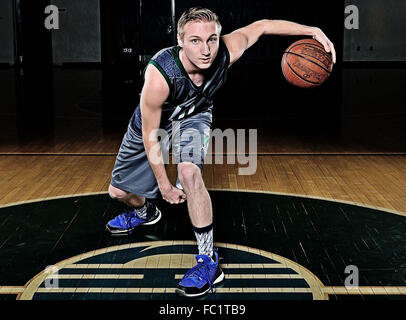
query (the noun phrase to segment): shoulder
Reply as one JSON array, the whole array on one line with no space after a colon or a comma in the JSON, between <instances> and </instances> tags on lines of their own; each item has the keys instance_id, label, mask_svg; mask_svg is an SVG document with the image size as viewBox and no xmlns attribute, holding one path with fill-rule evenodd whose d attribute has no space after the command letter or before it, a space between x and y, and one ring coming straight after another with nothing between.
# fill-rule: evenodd
<instances>
[{"instance_id":1,"label":"shoulder","mask_svg":"<svg viewBox=\"0 0 406 320\"><path fill-rule=\"evenodd\" d=\"M153 95L151 96L167 97L170 91L170 87L165 77L160 69L154 64L150 63L146 68L145 73L144 85L143 87L142 94Z\"/></svg>"},{"instance_id":2,"label":"shoulder","mask_svg":"<svg viewBox=\"0 0 406 320\"><path fill-rule=\"evenodd\" d=\"M236 33L232 33L222 36L222 39L229 54L230 58L230 66L240 58L245 50L245 39L242 34L238 33L234 32Z\"/></svg>"},{"instance_id":3,"label":"shoulder","mask_svg":"<svg viewBox=\"0 0 406 320\"><path fill-rule=\"evenodd\" d=\"M147 110L151 111L161 109L163 105L168 97L170 92L169 88L164 79L157 68L150 64L146 68L145 74L145 78L143 86L141 93L140 102L141 114Z\"/></svg>"},{"instance_id":4,"label":"shoulder","mask_svg":"<svg viewBox=\"0 0 406 320\"><path fill-rule=\"evenodd\" d=\"M144 78L145 82L152 80L165 85L171 89L172 86L171 81L173 58L172 52L175 47L169 47L163 49L159 51L151 58L144 71Z\"/></svg>"},{"instance_id":5,"label":"shoulder","mask_svg":"<svg viewBox=\"0 0 406 320\"><path fill-rule=\"evenodd\" d=\"M162 62L166 60L167 59L172 57L172 50L175 48L173 47L169 47L162 49L156 53L152 56L151 61Z\"/></svg>"}]
</instances>

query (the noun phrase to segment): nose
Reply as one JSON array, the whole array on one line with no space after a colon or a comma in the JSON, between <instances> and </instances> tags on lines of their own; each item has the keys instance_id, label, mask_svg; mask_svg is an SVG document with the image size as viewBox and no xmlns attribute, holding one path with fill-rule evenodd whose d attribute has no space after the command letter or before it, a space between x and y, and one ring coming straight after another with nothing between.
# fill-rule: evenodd
<instances>
[{"instance_id":1,"label":"nose","mask_svg":"<svg viewBox=\"0 0 406 320\"><path fill-rule=\"evenodd\" d=\"M201 50L201 54L206 56L210 55L210 48L208 44L207 43L203 43Z\"/></svg>"}]
</instances>

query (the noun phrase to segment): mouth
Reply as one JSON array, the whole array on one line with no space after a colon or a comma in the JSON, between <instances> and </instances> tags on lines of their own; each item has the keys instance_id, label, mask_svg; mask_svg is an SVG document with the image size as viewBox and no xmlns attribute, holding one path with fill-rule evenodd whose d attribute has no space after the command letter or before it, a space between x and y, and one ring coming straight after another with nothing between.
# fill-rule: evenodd
<instances>
[{"instance_id":1,"label":"mouth","mask_svg":"<svg viewBox=\"0 0 406 320\"><path fill-rule=\"evenodd\" d=\"M211 58L201 58L200 61L201 59L202 63L206 64L210 62L211 60Z\"/></svg>"}]
</instances>

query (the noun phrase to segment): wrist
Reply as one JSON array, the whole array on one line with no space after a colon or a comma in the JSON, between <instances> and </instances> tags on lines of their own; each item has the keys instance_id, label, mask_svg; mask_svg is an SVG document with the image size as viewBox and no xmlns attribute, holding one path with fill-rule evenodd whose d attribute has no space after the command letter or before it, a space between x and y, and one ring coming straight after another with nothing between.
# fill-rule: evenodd
<instances>
[{"instance_id":1,"label":"wrist","mask_svg":"<svg viewBox=\"0 0 406 320\"><path fill-rule=\"evenodd\" d=\"M305 35L312 36L314 38L316 35L319 29L320 28L314 27L307 27L305 31Z\"/></svg>"},{"instance_id":2,"label":"wrist","mask_svg":"<svg viewBox=\"0 0 406 320\"><path fill-rule=\"evenodd\" d=\"M168 182L170 181L166 179L162 179L159 181L158 179L158 185L159 189L165 191L169 190L172 186L170 182Z\"/></svg>"}]
</instances>

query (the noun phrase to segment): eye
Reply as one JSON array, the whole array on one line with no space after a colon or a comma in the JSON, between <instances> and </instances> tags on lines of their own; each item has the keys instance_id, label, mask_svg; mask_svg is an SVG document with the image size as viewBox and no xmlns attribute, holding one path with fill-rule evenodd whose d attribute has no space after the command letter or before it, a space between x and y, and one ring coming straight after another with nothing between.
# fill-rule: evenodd
<instances>
[{"instance_id":1,"label":"eye","mask_svg":"<svg viewBox=\"0 0 406 320\"><path fill-rule=\"evenodd\" d=\"M217 40L217 38L210 38L209 41L214 42L218 41Z\"/></svg>"},{"instance_id":2,"label":"eye","mask_svg":"<svg viewBox=\"0 0 406 320\"><path fill-rule=\"evenodd\" d=\"M191 41L193 44L197 44L198 43L198 39L192 39Z\"/></svg>"}]
</instances>

